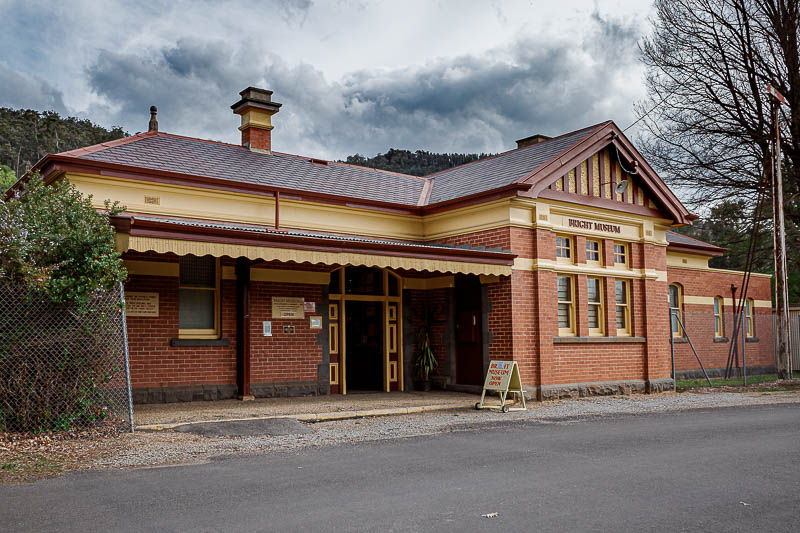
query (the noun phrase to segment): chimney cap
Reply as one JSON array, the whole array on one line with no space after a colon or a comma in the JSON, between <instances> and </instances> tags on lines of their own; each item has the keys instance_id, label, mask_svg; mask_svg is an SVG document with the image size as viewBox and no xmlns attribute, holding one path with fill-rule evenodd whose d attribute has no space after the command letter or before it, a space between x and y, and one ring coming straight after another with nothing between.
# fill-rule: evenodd
<instances>
[{"instance_id":1,"label":"chimney cap","mask_svg":"<svg viewBox=\"0 0 800 533\"><path fill-rule=\"evenodd\" d=\"M148 131L153 132L153 131L158 132L158 122L156 117L157 115L157 107L154 105L150 107L150 115L151 113L150 120L148 126Z\"/></svg>"},{"instance_id":2,"label":"chimney cap","mask_svg":"<svg viewBox=\"0 0 800 533\"><path fill-rule=\"evenodd\" d=\"M232 110L237 114L243 107L253 107L263 109L268 111L277 112L282 104L275 102L271 100L272 91L251 86L243 90L239 93L242 98L237 102L231 106Z\"/></svg>"},{"instance_id":3,"label":"chimney cap","mask_svg":"<svg viewBox=\"0 0 800 533\"><path fill-rule=\"evenodd\" d=\"M521 148L547 141L553 138L542 134L535 134L528 137L523 138L516 141L518 149Z\"/></svg>"}]
</instances>

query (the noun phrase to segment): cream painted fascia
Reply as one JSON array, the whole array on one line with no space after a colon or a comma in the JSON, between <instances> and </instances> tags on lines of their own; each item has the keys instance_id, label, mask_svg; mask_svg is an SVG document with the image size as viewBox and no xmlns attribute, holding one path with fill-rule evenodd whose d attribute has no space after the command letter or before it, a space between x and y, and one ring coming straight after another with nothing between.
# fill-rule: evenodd
<instances>
[{"instance_id":1,"label":"cream painted fascia","mask_svg":"<svg viewBox=\"0 0 800 533\"><path fill-rule=\"evenodd\" d=\"M164 262L156 261L128 260L123 260L123 264L129 275L154 276L175 277L179 277L179 263Z\"/></svg>"},{"instance_id":2,"label":"cream painted fascia","mask_svg":"<svg viewBox=\"0 0 800 533\"><path fill-rule=\"evenodd\" d=\"M668 250L666 258L667 263L667 267L674 268L682 268L696 270L709 270L708 262L710 257L705 255L671 251Z\"/></svg>"},{"instance_id":3,"label":"cream painted fascia","mask_svg":"<svg viewBox=\"0 0 800 533\"><path fill-rule=\"evenodd\" d=\"M251 281L268 282L293 283L302 284L328 285L330 282L330 272L317 272L259 268L250 268Z\"/></svg>"},{"instance_id":4,"label":"cream painted fascia","mask_svg":"<svg viewBox=\"0 0 800 533\"><path fill-rule=\"evenodd\" d=\"M667 275L666 271L662 271L650 269L625 269L610 267L596 266L581 264L567 264L545 259L515 258L512 270L529 271L539 270L548 271L552 271L567 274L635 279L643 279L654 280L663 282L667 282Z\"/></svg>"},{"instance_id":5,"label":"cream painted fascia","mask_svg":"<svg viewBox=\"0 0 800 533\"><path fill-rule=\"evenodd\" d=\"M772 308L772 300L753 300L755 308ZM723 298L723 306L733 306L734 304L738 305L738 297L736 302L731 298Z\"/></svg>"},{"instance_id":6,"label":"cream painted fascia","mask_svg":"<svg viewBox=\"0 0 800 533\"><path fill-rule=\"evenodd\" d=\"M422 217L423 233L419 238L423 240L438 240L457 235L517 225L525 227L531 227L530 218L530 209L511 208L511 199L506 198L472 206L463 207Z\"/></svg>"},{"instance_id":7,"label":"cream painted fascia","mask_svg":"<svg viewBox=\"0 0 800 533\"><path fill-rule=\"evenodd\" d=\"M551 229L566 233L652 243L666 246L665 221L651 217L612 212L598 208L555 201L521 198L506 198L421 217L404 214L378 211L364 208L285 199L280 202L281 228L359 235L401 240L433 241L464 234L504 227L517 227ZM173 216L269 226L274 225L275 201L273 196L223 191L121 178L67 172L67 177L83 194L92 195L95 207L102 208L105 199L119 201L130 212L154 215ZM623 235L589 231L563 226L567 217L584 218L616 224L626 228ZM150 203L145 203L145 196L152 198ZM158 204L151 203L153 198L158 198ZM127 248L120 242L120 249Z\"/></svg>"},{"instance_id":8,"label":"cream painted fascia","mask_svg":"<svg viewBox=\"0 0 800 533\"><path fill-rule=\"evenodd\" d=\"M708 296L690 296L684 295L683 300L684 304L697 305L703 305L714 306L714 297ZM756 308L771 308L772 304L771 300L754 300L754 304ZM738 305L738 301L736 302L731 298L723 298L723 306L731 306Z\"/></svg>"},{"instance_id":9,"label":"cream painted fascia","mask_svg":"<svg viewBox=\"0 0 800 533\"><path fill-rule=\"evenodd\" d=\"M454 287L454 276L437 276L439 277L427 278L403 278L403 286L405 289L416 290L429 290Z\"/></svg>"}]
</instances>

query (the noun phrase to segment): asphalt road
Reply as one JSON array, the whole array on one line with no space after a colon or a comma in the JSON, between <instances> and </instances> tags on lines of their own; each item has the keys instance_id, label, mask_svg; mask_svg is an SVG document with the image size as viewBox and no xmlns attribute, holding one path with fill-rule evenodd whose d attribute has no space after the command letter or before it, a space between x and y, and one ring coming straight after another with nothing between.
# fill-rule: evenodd
<instances>
[{"instance_id":1,"label":"asphalt road","mask_svg":"<svg viewBox=\"0 0 800 533\"><path fill-rule=\"evenodd\" d=\"M0 486L0 529L7 531L583 531L591 530L794 531L800 528L800 409L794 404L708 410L552 423L505 424L432 436L316 449L254 457L230 457L203 465L71 474L27 485ZM481 516L497 512L495 519Z\"/></svg>"}]
</instances>

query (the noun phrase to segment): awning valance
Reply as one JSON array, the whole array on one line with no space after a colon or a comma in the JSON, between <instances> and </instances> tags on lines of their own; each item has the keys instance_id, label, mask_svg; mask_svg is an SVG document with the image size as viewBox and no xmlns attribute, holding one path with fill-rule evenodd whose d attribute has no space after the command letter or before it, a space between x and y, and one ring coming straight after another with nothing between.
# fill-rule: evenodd
<instances>
[{"instance_id":1,"label":"awning valance","mask_svg":"<svg viewBox=\"0 0 800 533\"><path fill-rule=\"evenodd\" d=\"M235 243L209 242L130 235L126 238L118 238L117 242L121 252L129 250L141 252L172 253L179 255L211 255L217 257L227 256L232 258L245 257L252 260L274 261L315 264L364 266L433 272L505 276L511 276L511 265L496 264L417 257L409 257L351 252L322 251L302 249L247 245Z\"/></svg>"}]
</instances>

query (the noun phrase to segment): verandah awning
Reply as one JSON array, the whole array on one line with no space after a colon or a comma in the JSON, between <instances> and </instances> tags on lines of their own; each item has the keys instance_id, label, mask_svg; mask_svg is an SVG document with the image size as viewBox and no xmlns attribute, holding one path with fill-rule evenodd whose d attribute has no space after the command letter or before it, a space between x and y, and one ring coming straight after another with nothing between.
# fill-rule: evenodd
<instances>
[{"instance_id":1,"label":"verandah awning","mask_svg":"<svg viewBox=\"0 0 800 533\"><path fill-rule=\"evenodd\" d=\"M354 265L418 271L483 275L510 276L515 255L501 250L490 250L434 244L379 240L337 235L315 234L290 231L277 231L269 228L145 217L130 217L130 223L116 224L118 231L117 244L119 251L170 253L181 255L244 257L255 260L334 265Z\"/></svg>"}]
</instances>

